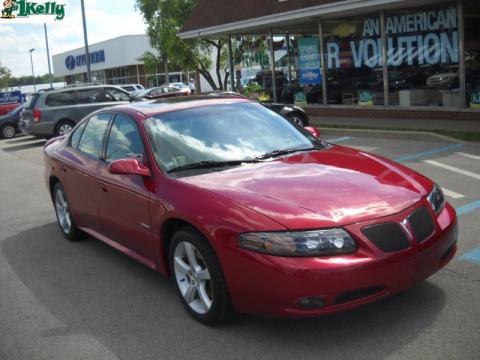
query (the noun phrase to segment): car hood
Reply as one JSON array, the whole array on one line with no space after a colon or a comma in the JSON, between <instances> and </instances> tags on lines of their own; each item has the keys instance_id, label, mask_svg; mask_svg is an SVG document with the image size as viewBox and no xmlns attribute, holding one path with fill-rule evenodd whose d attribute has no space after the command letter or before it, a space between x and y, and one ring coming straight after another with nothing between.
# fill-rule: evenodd
<instances>
[{"instance_id":1,"label":"car hood","mask_svg":"<svg viewBox=\"0 0 480 360\"><path fill-rule=\"evenodd\" d=\"M290 229L298 229L340 226L373 219L397 213L419 201L431 191L433 183L421 175L403 166L386 159L360 151L340 146L334 146L324 150L305 153L265 162L245 165L227 170L180 178L179 180L215 192L265 215Z\"/></svg>"}]
</instances>

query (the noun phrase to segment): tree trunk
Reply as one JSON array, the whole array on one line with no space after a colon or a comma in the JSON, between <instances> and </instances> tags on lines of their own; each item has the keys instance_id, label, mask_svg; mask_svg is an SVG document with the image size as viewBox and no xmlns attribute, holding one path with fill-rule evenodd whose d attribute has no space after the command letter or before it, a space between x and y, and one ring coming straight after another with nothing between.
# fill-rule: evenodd
<instances>
[{"instance_id":1,"label":"tree trunk","mask_svg":"<svg viewBox=\"0 0 480 360\"><path fill-rule=\"evenodd\" d=\"M210 73L203 65L204 64L199 64L197 70L206 80L212 88L214 90L218 90L217 85L214 80Z\"/></svg>"},{"instance_id":2,"label":"tree trunk","mask_svg":"<svg viewBox=\"0 0 480 360\"><path fill-rule=\"evenodd\" d=\"M225 89L222 82L221 71L220 67L221 67L220 61L221 59L221 43L220 40L216 47L217 52L216 61L216 71L219 87L220 85L220 90L224 90Z\"/></svg>"},{"instance_id":3,"label":"tree trunk","mask_svg":"<svg viewBox=\"0 0 480 360\"><path fill-rule=\"evenodd\" d=\"M225 71L224 81L223 85L225 90L229 89L228 88L228 81L230 73L225 68L224 73ZM235 91L233 88L231 91Z\"/></svg>"}]
</instances>

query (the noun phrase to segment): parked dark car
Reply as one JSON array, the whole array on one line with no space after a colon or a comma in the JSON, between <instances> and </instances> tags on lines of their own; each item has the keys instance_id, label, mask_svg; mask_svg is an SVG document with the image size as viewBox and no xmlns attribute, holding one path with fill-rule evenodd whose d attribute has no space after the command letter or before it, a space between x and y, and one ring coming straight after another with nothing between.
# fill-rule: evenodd
<instances>
[{"instance_id":1,"label":"parked dark car","mask_svg":"<svg viewBox=\"0 0 480 360\"><path fill-rule=\"evenodd\" d=\"M167 84L157 87L151 88L144 91L138 94L137 96L143 99L148 99L146 100L165 98L179 96L185 96L190 94L187 94L178 87Z\"/></svg>"},{"instance_id":2,"label":"parked dark car","mask_svg":"<svg viewBox=\"0 0 480 360\"><path fill-rule=\"evenodd\" d=\"M309 120L308 116L304 110L300 107L294 105L278 103L258 102L265 107L271 110L284 117L291 122L303 127L309 126ZM213 91L211 92L205 93L203 94L209 96L224 97L229 96L247 99L248 98L236 92L222 91Z\"/></svg>"},{"instance_id":3,"label":"parked dark car","mask_svg":"<svg viewBox=\"0 0 480 360\"><path fill-rule=\"evenodd\" d=\"M82 85L49 90L36 93L29 98L21 115L19 126L22 132L26 135L32 135L46 138L63 135L71 131L76 124L87 115L94 111L104 107L142 100L118 87L111 85Z\"/></svg>"},{"instance_id":4,"label":"parked dark car","mask_svg":"<svg viewBox=\"0 0 480 360\"><path fill-rule=\"evenodd\" d=\"M21 131L18 128L18 124L20 117L21 112L25 106L23 104L15 109L11 110L7 115L0 116L0 138L8 139L13 137Z\"/></svg>"}]
</instances>

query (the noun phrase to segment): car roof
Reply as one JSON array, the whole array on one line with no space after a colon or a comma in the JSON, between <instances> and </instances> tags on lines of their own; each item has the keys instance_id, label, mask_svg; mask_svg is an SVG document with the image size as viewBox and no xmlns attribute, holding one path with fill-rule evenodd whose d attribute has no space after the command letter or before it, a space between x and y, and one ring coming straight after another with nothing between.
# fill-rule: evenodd
<instances>
[{"instance_id":1,"label":"car roof","mask_svg":"<svg viewBox=\"0 0 480 360\"><path fill-rule=\"evenodd\" d=\"M91 85L81 85L77 86L77 85L68 86L68 85L64 87L55 89L50 89L43 91L38 92L35 94L44 94L48 95L54 93L58 93L68 91L83 90L88 89L101 88L110 87L119 88L119 86L118 85L106 84L93 84Z\"/></svg>"},{"instance_id":2,"label":"car roof","mask_svg":"<svg viewBox=\"0 0 480 360\"><path fill-rule=\"evenodd\" d=\"M225 97L216 97L199 95L199 96L180 97L168 98L150 101L145 101L133 103L125 105L119 105L112 108L102 110L106 111L114 109L116 111L120 111L131 112L132 110L145 116L146 117L151 117L163 113L184 110L201 107L217 105L235 104L236 103L253 102L250 100L245 98L229 96Z\"/></svg>"}]
</instances>

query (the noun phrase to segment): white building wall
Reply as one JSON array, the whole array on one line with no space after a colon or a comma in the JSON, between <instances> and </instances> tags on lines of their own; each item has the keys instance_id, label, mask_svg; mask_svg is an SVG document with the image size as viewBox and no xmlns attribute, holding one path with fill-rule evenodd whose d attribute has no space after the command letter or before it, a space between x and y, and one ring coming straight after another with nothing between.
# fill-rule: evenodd
<instances>
[{"instance_id":1,"label":"white building wall","mask_svg":"<svg viewBox=\"0 0 480 360\"><path fill-rule=\"evenodd\" d=\"M105 54L105 62L91 63L91 70L95 71L132 65L141 64L140 58L145 52L149 51L155 54L159 53L151 47L148 36L144 34L139 35L127 35L89 45L89 52L93 53L97 51L104 50ZM54 55L52 59L54 72L55 76L65 76L78 74L86 72L86 65L76 66L71 70L67 69L65 61L68 56L76 57L85 53L84 47Z\"/></svg>"}]
</instances>

